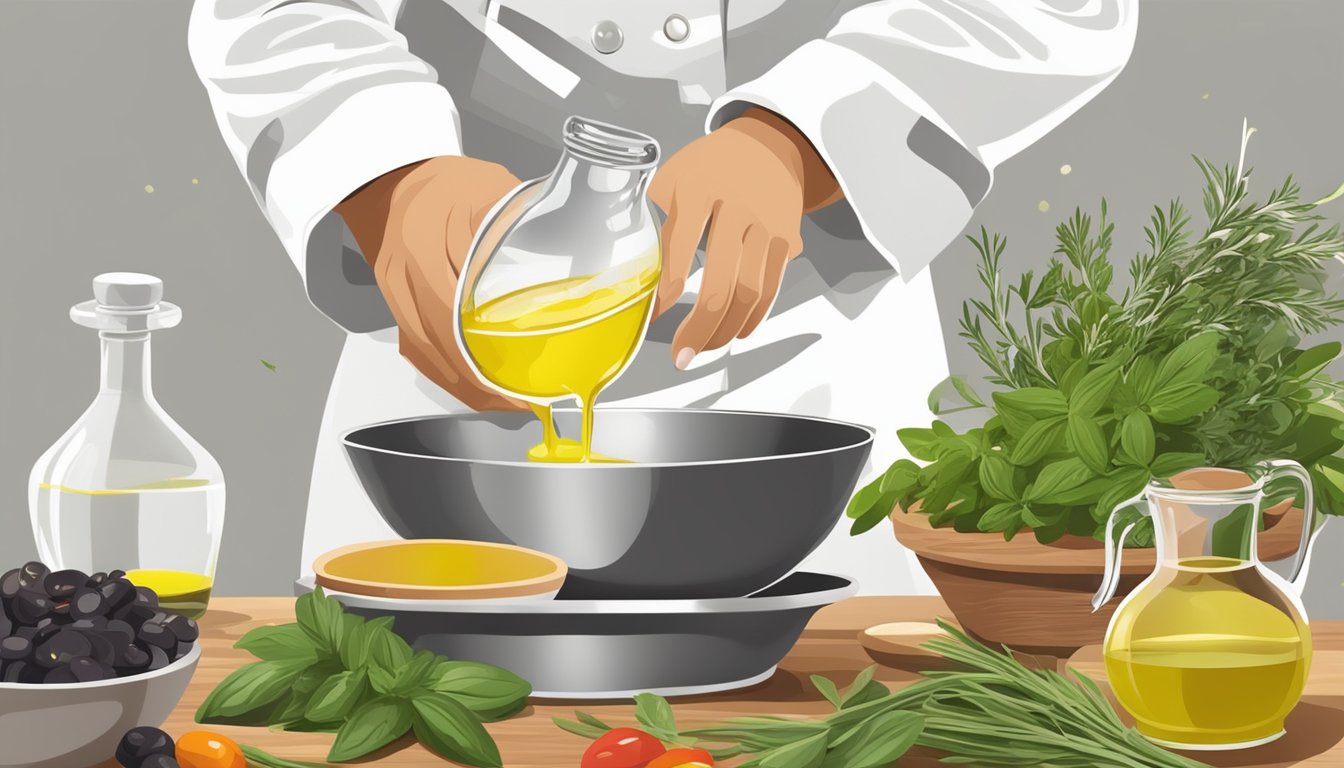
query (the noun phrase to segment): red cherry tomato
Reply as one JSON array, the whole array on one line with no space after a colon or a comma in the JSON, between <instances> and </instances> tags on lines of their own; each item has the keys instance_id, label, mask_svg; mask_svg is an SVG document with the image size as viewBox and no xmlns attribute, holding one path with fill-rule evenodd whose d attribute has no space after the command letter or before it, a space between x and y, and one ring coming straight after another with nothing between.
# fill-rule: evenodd
<instances>
[{"instance_id":1,"label":"red cherry tomato","mask_svg":"<svg viewBox=\"0 0 1344 768\"><path fill-rule=\"evenodd\" d=\"M712 768L714 763L710 754L704 750L688 748L675 748L654 759L644 768Z\"/></svg>"},{"instance_id":2,"label":"red cherry tomato","mask_svg":"<svg viewBox=\"0 0 1344 768\"><path fill-rule=\"evenodd\" d=\"M581 768L644 768L650 761L667 752L661 742L650 734L631 728L617 728L608 732L593 742L585 752L581 764Z\"/></svg>"}]
</instances>

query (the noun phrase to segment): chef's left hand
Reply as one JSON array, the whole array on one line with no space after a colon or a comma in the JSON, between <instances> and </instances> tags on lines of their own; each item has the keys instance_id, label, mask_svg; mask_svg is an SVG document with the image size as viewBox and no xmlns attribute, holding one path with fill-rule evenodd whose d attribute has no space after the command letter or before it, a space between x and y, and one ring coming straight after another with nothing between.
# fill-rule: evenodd
<instances>
[{"instance_id":1,"label":"chef's left hand","mask_svg":"<svg viewBox=\"0 0 1344 768\"><path fill-rule=\"evenodd\" d=\"M708 229L704 273L697 301L673 337L673 354L676 367L685 369L697 353L722 346L753 331L766 316L778 292L786 264L802 251L800 228L803 215L838 200L842 195L833 175L805 137L787 121L769 111L751 107L741 115L675 153L655 175L648 196L668 215L662 230L663 263L655 316L669 309L681 295L702 235Z\"/></svg>"}]
</instances>

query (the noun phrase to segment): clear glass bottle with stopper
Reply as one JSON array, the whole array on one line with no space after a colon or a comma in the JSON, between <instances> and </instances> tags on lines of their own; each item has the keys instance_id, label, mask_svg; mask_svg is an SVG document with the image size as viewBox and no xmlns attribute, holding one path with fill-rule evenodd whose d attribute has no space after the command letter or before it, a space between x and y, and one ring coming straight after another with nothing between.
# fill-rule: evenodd
<instances>
[{"instance_id":1,"label":"clear glass bottle with stopper","mask_svg":"<svg viewBox=\"0 0 1344 768\"><path fill-rule=\"evenodd\" d=\"M221 470L210 454L167 414L155 399L151 387L150 332L178 325L182 310L162 300L163 284L157 277L134 273L106 273L93 278L94 299L74 306L69 314L76 323L99 331L101 346L100 390L89 408L37 462L29 479L30 513L40 557L54 569L74 568L88 573L124 570L135 584L156 590L162 608L195 617L204 612L212 588L224 518L225 488Z\"/></svg>"},{"instance_id":2,"label":"clear glass bottle with stopper","mask_svg":"<svg viewBox=\"0 0 1344 768\"><path fill-rule=\"evenodd\" d=\"M657 141L641 133L575 116L564 125L564 151L554 171L546 178L525 184L496 206L479 231L461 275L457 302L459 341L478 376L504 393L531 403L543 423L543 442L529 452L530 459L547 461L604 461L591 451L593 404L599 392L623 371L634 357L648 326L661 265L658 224L645 194L660 154ZM557 434L551 412L552 403L573 398L582 406L581 440L561 440Z\"/></svg>"}]
</instances>

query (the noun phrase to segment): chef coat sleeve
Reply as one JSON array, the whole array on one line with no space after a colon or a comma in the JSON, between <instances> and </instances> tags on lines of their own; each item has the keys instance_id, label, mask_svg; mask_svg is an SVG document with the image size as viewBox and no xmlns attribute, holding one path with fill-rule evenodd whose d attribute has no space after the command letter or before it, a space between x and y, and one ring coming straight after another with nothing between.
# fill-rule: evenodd
<instances>
[{"instance_id":1,"label":"chef coat sleeve","mask_svg":"<svg viewBox=\"0 0 1344 768\"><path fill-rule=\"evenodd\" d=\"M824 37L806 43L756 79L729 90L712 105L707 127L711 130L753 104L780 114L805 134L833 172L869 240L909 281L964 229L976 204L988 193L995 167L1042 136L1102 90L1123 68L1133 47L1138 0L1013 0L894 0L864 4L844 14Z\"/></svg>"},{"instance_id":2,"label":"chef coat sleeve","mask_svg":"<svg viewBox=\"0 0 1344 768\"><path fill-rule=\"evenodd\" d=\"M196 0L187 37L193 64L208 94L219 129L254 196L307 285L309 297L318 308L349 331L364 332L394 325L367 265L334 206L360 186L393 169L434 156L461 154L460 127L452 98L438 82L434 69L409 51L406 38L393 27L403 0Z\"/></svg>"}]
</instances>

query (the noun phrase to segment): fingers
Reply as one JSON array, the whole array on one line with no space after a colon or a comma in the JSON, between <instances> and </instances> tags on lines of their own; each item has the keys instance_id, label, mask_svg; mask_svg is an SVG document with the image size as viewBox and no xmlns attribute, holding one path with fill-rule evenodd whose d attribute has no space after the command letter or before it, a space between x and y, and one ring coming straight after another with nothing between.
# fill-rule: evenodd
<instances>
[{"instance_id":1,"label":"fingers","mask_svg":"<svg viewBox=\"0 0 1344 768\"><path fill-rule=\"evenodd\" d=\"M716 329L704 349L720 348L738 336L745 322L752 314L764 294L764 275L770 237L763 227L758 225L749 227L743 236L732 293L726 309Z\"/></svg>"},{"instance_id":2,"label":"fingers","mask_svg":"<svg viewBox=\"0 0 1344 768\"><path fill-rule=\"evenodd\" d=\"M694 305L675 334L673 342L674 362L678 368L686 368L694 356L705 349L729 310L736 283L739 259L747 226L734 217L716 212L712 221L706 249L706 261L699 293Z\"/></svg>"},{"instance_id":3,"label":"fingers","mask_svg":"<svg viewBox=\"0 0 1344 768\"><path fill-rule=\"evenodd\" d=\"M706 203L696 199L678 200L672 203L661 232L661 238L663 246L662 267L654 315L659 316L673 305L682 294L710 213Z\"/></svg>"},{"instance_id":4,"label":"fingers","mask_svg":"<svg viewBox=\"0 0 1344 768\"><path fill-rule=\"evenodd\" d=\"M796 241L780 237L774 237L769 240L762 279L762 290L755 306L737 334L737 338L744 338L752 333L766 317L773 306L781 287L785 267L801 250L801 245Z\"/></svg>"}]
</instances>

